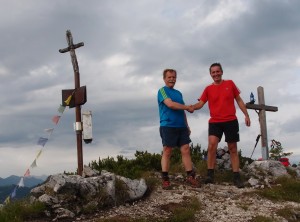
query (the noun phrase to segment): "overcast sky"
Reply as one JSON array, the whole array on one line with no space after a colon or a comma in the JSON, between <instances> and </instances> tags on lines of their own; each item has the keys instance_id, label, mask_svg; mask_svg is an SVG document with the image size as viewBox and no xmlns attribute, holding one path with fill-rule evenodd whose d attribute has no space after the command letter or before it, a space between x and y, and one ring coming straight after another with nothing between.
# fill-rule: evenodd
<instances>
[{"instance_id":1,"label":"overcast sky","mask_svg":"<svg viewBox=\"0 0 300 222\"><path fill-rule=\"evenodd\" d=\"M84 165L99 158L114 157L119 154L131 159L136 150L154 153L161 153L162 147L159 132L159 121L157 99L157 90L163 86L162 71L166 68L175 68L178 73L176 88L182 92L186 104L196 103L205 86L212 82L208 69L213 62L221 62L224 70L223 79L232 79L241 91L241 96L245 102L249 102L249 96L252 91L257 99L257 86L264 86L265 104L278 107L278 112L267 112L268 142L274 139L281 142L285 151L294 153L290 158L292 163L298 163L300 159L299 141L300 135L300 92L299 88L300 82L300 25L300 1L292 0L238 0L234 1L194 0L186 1L172 0L139 0L87 1L72 0L48 1L28 0L24 3L18 0L0 1L0 31L1 35L0 66L1 91L0 130L0 177L4 178L12 174L22 176L28 168L32 175L37 175L61 173L65 170L74 172L77 168L76 136L72 126L75 121L75 110L67 108L56 126L52 121L52 117L57 115L57 109L61 103L61 89L74 89L74 75L69 52L62 54L57 50L67 47L66 31L71 30L74 43L84 42L84 46L76 50L82 86L87 85L87 103L81 107L83 111L90 110L93 115L93 143L83 145ZM254 148L256 138L260 131L257 112L249 110L252 123L251 128L245 127L243 113L237 108L237 115L239 119L241 140L238 144L243 156L250 156ZM191 139L194 144L200 144L204 150L207 146L207 124L209 117L207 104L203 109L187 115L192 132ZM38 139L45 134L46 128L55 128L45 147L37 144ZM259 141L252 158L261 158L261 146ZM42 153L36 161L37 167L30 167L42 147ZM218 147L225 147L224 139Z\"/></svg>"}]
</instances>

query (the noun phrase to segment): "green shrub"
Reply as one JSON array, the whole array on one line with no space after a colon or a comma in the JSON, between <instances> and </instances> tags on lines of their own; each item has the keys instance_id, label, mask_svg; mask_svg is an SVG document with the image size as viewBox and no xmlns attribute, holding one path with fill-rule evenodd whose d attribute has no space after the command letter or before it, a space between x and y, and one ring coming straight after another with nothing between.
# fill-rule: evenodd
<instances>
[{"instance_id":1,"label":"green shrub","mask_svg":"<svg viewBox=\"0 0 300 222\"><path fill-rule=\"evenodd\" d=\"M286 167L286 169L288 173L288 174L292 176L292 178L297 178L297 174L296 170L294 170L288 167Z\"/></svg>"},{"instance_id":2,"label":"green shrub","mask_svg":"<svg viewBox=\"0 0 300 222\"><path fill-rule=\"evenodd\" d=\"M116 201L116 205L120 205L126 203L130 198L128 192L127 186L126 185L122 180L116 179L115 184L115 189L117 192L115 193L116 197L115 195Z\"/></svg>"},{"instance_id":3,"label":"green shrub","mask_svg":"<svg viewBox=\"0 0 300 222\"><path fill-rule=\"evenodd\" d=\"M240 166L241 169L243 169L246 164L247 162L247 164L251 164L254 160L248 157L244 157L242 156L242 152L240 149L238 153L239 154Z\"/></svg>"},{"instance_id":4,"label":"green shrub","mask_svg":"<svg viewBox=\"0 0 300 222\"><path fill-rule=\"evenodd\" d=\"M156 171L160 170L160 165L161 155L157 154L151 154L146 151L136 151L135 155L135 159L129 159L125 158L122 156L117 156L116 161L113 157L109 157L101 160L100 157L98 161L93 161L88 165L91 167L99 171L104 170L106 170L125 177L133 179L140 178L144 171Z\"/></svg>"},{"instance_id":5,"label":"green shrub","mask_svg":"<svg viewBox=\"0 0 300 222\"><path fill-rule=\"evenodd\" d=\"M159 172L161 171L161 154L152 154L147 151L136 151L134 159L127 159L120 155L115 158L109 157L102 159L99 157L98 161L92 161L89 165L90 167L99 171L104 170L129 178L133 179L140 178L144 172L148 171ZM182 173L184 170L182 167L181 153L179 148L174 148L172 152L171 161L170 165L174 168L177 173L179 169ZM204 151L201 151L201 146L199 145L193 146L192 143L190 147L191 151L191 157L194 165L196 165L203 160Z\"/></svg>"},{"instance_id":6,"label":"green shrub","mask_svg":"<svg viewBox=\"0 0 300 222\"><path fill-rule=\"evenodd\" d=\"M41 217L45 213L43 213L46 208L46 207L43 203L37 202L32 203L34 204L30 204L28 199L21 199L23 200L18 200L10 202L10 203L5 205L4 207L0 209L0 221L3 222L21 222L32 219Z\"/></svg>"}]
</instances>

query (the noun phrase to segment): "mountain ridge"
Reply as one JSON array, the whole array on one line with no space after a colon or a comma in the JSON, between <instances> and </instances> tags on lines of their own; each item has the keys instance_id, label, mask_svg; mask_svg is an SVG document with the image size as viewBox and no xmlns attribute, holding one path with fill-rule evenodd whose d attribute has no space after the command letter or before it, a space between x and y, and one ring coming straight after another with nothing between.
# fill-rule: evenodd
<instances>
[{"instance_id":1,"label":"mountain ridge","mask_svg":"<svg viewBox=\"0 0 300 222\"><path fill-rule=\"evenodd\" d=\"M19 184L22 177L14 175L10 175L9 177L3 178L0 177L0 204L4 202L4 201L8 196L12 194L17 185ZM22 198L28 195L29 194L31 189L36 186L43 183L43 182L49 177L45 175L43 176L33 176L23 177L24 187L18 187L15 198L18 199Z\"/></svg>"},{"instance_id":2,"label":"mountain ridge","mask_svg":"<svg viewBox=\"0 0 300 222\"><path fill-rule=\"evenodd\" d=\"M42 183L46 180L48 176L44 175L42 176L33 176L23 177L24 181L24 186L29 188L37 185ZM22 177L21 176L11 175L5 178L1 178L0 176L0 187L5 186L14 185L18 185Z\"/></svg>"}]
</instances>

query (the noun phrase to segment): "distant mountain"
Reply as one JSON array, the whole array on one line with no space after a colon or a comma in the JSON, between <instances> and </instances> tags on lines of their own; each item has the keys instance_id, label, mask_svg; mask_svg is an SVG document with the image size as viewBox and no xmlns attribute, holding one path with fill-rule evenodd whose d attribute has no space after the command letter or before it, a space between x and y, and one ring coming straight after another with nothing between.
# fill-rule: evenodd
<instances>
[{"instance_id":1,"label":"distant mountain","mask_svg":"<svg viewBox=\"0 0 300 222\"><path fill-rule=\"evenodd\" d=\"M6 198L12 194L15 189L16 189L16 196L13 198L18 199L23 198L27 196L30 192L31 189L36 186L43 183L47 178L49 176L37 176L39 177L32 176L28 177L24 177L23 181L24 183L24 187L17 187L22 177L13 175L10 176L6 178L1 178L0 176L0 204L2 204Z\"/></svg>"},{"instance_id":2,"label":"distant mountain","mask_svg":"<svg viewBox=\"0 0 300 222\"><path fill-rule=\"evenodd\" d=\"M48 175L43 175L39 176L32 176L38 179L40 179L44 181L50 176Z\"/></svg>"},{"instance_id":3,"label":"distant mountain","mask_svg":"<svg viewBox=\"0 0 300 222\"><path fill-rule=\"evenodd\" d=\"M46 180L47 176L35 177L36 176L31 176L29 177L24 177L24 186L30 188L42 183ZM13 175L12 175L8 177L3 179L4 178L0 178L0 186L18 185L21 179L21 177Z\"/></svg>"},{"instance_id":4,"label":"distant mountain","mask_svg":"<svg viewBox=\"0 0 300 222\"><path fill-rule=\"evenodd\" d=\"M20 180L20 177L13 175L12 175L8 177L3 179L2 177L0 180L0 186L5 186L14 184L18 184Z\"/></svg>"},{"instance_id":5,"label":"distant mountain","mask_svg":"<svg viewBox=\"0 0 300 222\"><path fill-rule=\"evenodd\" d=\"M8 196L10 196L13 192L16 187L16 185L11 185L7 186L1 186L0 189L0 204L2 204ZM14 198L16 199L20 199L25 197L29 195L31 188L25 187L21 187L16 190L16 194Z\"/></svg>"}]
</instances>

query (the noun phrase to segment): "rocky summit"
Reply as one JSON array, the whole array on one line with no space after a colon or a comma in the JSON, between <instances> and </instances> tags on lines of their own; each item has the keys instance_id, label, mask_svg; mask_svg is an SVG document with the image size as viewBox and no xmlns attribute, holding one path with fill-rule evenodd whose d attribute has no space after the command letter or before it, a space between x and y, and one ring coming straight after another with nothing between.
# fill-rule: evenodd
<instances>
[{"instance_id":1,"label":"rocky summit","mask_svg":"<svg viewBox=\"0 0 300 222\"><path fill-rule=\"evenodd\" d=\"M202 184L201 188L193 188L186 184L183 175L179 175L171 177L172 189L165 190L158 186L151 193L146 192L147 188L144 180L131 180L127 178L120 177L108 172L98 173L86 167L85 171L89 175L83 175L86 177L75 176L57 175L50 178L42 185L32 190L33 199L45 202L49 208L47 218L35 221L68 221L97 222L106 219L105 221L137 221L142 218L148 221L169 221L172 214L172 208L181 205L188 205L187 199L196 199L199 203L199 208L194 212L195 221L204 222L225 222L229 221L246 222L251 222L258 216L269 218L276 222L300 221L300 203L288 201L272 201L262 197L253 192L264 188L274 186L274 180L281 176L289 176L287 171L294 171L296 176L300 178L299 172L300 168L286 168L277 161L255 161L240 171L244 177L251 178L245 181L246 187L240 189L236 187L231 183ZM114 204L116 202L118 190L116 182L116 178L124 184L126 184L126 190L127 194L125 196L127 204L120 205ZM289 209L290 214L288 219L280 216L277 211L282 209ZM107 198L99 198L99 189L105 189L108 194ZM105 210L98 210L97 206L105 204L105 200L110 207L105 208ZM97 209L86 213L86 208ZM157 172L156 177L161 176Z\"/></svg>"},{"instance_id":2,"label":"rocky summit","mask_svg":"<svg viewBox=\"0 0 300 222\"><path fill-rule=\"evenodd\" d=\"M100 219L118 218L122 221L128 221L129 218L134 219L143 218L147 218L151 221L167 221L171 214L170 208L176 204L185 203L186 198L195 197L200 201L201 208L195 215L195 221L204 222L226 222L230 221L243 222L250 222L254 217L259 215L271 218L275 221L282 222L287 222L288 220L276 214L277 210L285 208L296 209L293 216L291 216L297 220L292 221L300 221L300 204L292 202L273 202L257 195L248 195L256 188L247 188L239 189L234 186L227 184L212 184L208 185L204 185L200 188L194 188L184 185L180 185L171 190L164 190L159 188L150 195L147 199L134 202L134 203L112 208L110 210L99 212L89 219L84 217L80 218L77 218L77 221L96 222Z\"/></svg>"}]
</instances>

